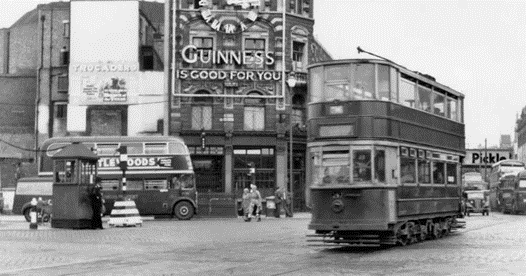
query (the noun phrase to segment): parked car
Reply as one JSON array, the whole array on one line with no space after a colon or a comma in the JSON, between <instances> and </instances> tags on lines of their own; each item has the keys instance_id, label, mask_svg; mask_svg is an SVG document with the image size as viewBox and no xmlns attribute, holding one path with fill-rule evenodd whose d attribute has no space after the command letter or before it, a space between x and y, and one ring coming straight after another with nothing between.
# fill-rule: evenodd
<instances>
[{"instance_id":1,"label":"parked car","mask_svg":"<svg viewBox=\"0 0 526 276\"><path fill-rule=\"evenodd\" d=\"M489 201L489 190L472 190L470 191L465 191L463 195L463 200L465 205L464 212L465 215L470 216L470 213L480 213L483 215L489 215L490 206Z\"/></svg>"}]
</instances>

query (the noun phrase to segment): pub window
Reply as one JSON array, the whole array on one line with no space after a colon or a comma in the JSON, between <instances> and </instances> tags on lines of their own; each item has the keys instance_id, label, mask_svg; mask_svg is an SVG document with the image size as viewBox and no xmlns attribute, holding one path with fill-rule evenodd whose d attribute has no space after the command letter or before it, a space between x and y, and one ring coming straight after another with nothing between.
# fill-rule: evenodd
<instances>
[{"instance_id":1,"label":"pub window","mask_svg":"<svg viewBox=\"0 0 526 276\"><path fill-rule=\"evenodd\" d=\"M65 76L58 76L57 81L57 92L62 93L68 93L69 87L69 79L67 75Z\"/></svg>"},{"instance_id":2,"label":"pub window","mask_svg":"<svg viewBox=\"0 0 526 276\"><path fill-rule=\"evenodd\" d=\"M419 85L418 88L418 109L420 109L424 111L429 112L431 111L431 90L425 87Z\"/></svg>"},{"instance_id":3,"label":"pub window","mask_svg":"<svg viewBox=\"0 0 526 276\"><path fill-rule=\"evenodd\" d=\"M192 44L197 48L195 53L199 53L198 56L197 62L194 63L194 67L199 68L211 68L212 66L211 55L213 48L213 38L209 37L193 37L192 40Z\"/></svg>"},{"instance_id":4,"label":"pub window","mask_svg":"<svg viewBox=\"0 0 526 276\"><path fill-rule=\"evenodd\" d=\"M433 183L436 184L444 184L445 182L444 174L445 168L445 164L442 162L435 161L434 163L433 161Z\"/></svg>"},{"instance_id":5,"label":"pub window","mask_svg":"<svg viewBox=\"0 0 526 276\"><path fill-rule=\"evenodd\" d=\"M304 123L305 118L304 97L301 95L294 95L292 102L293 106L292 107L292 114L291 123L294 125L302 126L306 123Z\"/></svg>"},{"instance_id":6,"label":"pub window","mask_svg":"<svg viewBox=\"0 0 526 276\"><path fill-rule=\"evenodd\" d=\"M66 104L60 103L62 104L55 104L55 118L59 119L63 119L67 117L67 104Z\"/></svg>"},{"instance_id":7,"label":"pub window","mask_svg":"<svg viewBox=\"0 0 526 276\"><path fill-rule=\"evenodd\" d=\"M65 46L61 48L60 53L60 61L62 66L66 65L70 65L69 64L70 53L66 46Z\"/></svg>"},{"instance_id":8,"label":"pub window","mask_svg":"<svg viewBox=\"0 0 526 276\"><path fill-rule=\"evenodd\" d=\"M426 184L430 184L431 182L431 177L430 168L431 166L430 161L426 160L418 160L418 182L421 183Z\"/></svg>"},{"instance_id":9,"label":"pub window","mask_svg":"<svg viewBox=\"0 0 526 276\"><path fill-rule=\"evenodd\" d=\"M293 41L292 48L292 53L293 69L304 69L305 64L304 61L304 55L305 43L297 41Z\"/></svg>"},{"instance_id":10,"label":"pub window","mask_svg":"<svg viewBox=\"0 0 526 276\"><path fill-rule=\"evenodd\" d=\"M416 175L415 160L414 158L406 157L402 157L401 160L401 168L400 172L401 176L401 183L416 183Z\"/></svg>"},{"instance_id":11,"label":"pub window","mask_svg":"<svg viewBox=\"0 0 526 276\"><path fill-rule=\"evenodd\" d=\"M452 163L447 163L446 166L447 184L456 184L457 180L456 173L456 164Z\"/></svg>"},{"instance_id":12,"label":"pub window","mask_svg":"<svg viewBox=\"0 0 526 276\"><path fill-rule=\"evenodd\" d=\"M371 169L371 150L354 150L353 153L353 177L355 182L366 181L371 181L372 170Z\"/></svg>"},{"instance_id":13,"label":"pub window","mask_svg":"<svg viewBox=\"0 0 526 276\"><path fill-rule=\"evenodd\" d=\"M63 37L68 38L70 37L70 24L69 20L64 20L63 23Z\"/></svg>"},{"instance_id":14,"label":"pub window","mask_svg":"<svg viewBox=\"0 0 526 276\"><path fill-rule=\"evenodd\" d=\"M252 52L247 54L246 67L249 68L264 68L265 62L264 56L265 48L265 39L260 39L246 38L245 41L245 51ZM258 53L257 55L260 57L256 58L256 53Z\"/></svg>"},{"instance_id":15,"label":"pub window","mask_svg":"<svg viewBox=\"0 0 526 276\"><path fill-rule=\"evenodd\" d=\"M354 83L352 89L354 99L374 99L374 84L375 80L374 69L374 64L355 64L351 67L353 68Z\"/></svg>"},{"instance_id":16,"label":"pub window","mask_svg":"<svg viewBox=\"0 0 526 276\"><path fill-rule=\"evenodd\" d=\"M208 130L212 129L212 112L213 98L209 97L193 97L192 115L191 128L194 130ZM205 91L201 91L196 93L201 95L210 94Z\"/></svg>"},{"instance_id":17,"label":"pub window","mask_svg":"<svg viewBox=\"0 0 526 276\"><path fill-rule=\"evenodd\" d=\"M250 98L246 97L244 101L245 105L244 110L244 130L254 131L259 130L264 130L265 116L265 99L257 98ZM248 94L248 96L253 95L261 95L258 93L253 92Z\"/></svg>"},{"instance_id":18,"label":"pub window","mask_svg":"<svg viewBox=\"0 0 526 276\"><path fill-rule=\"evenodd\" d=\"M404 79L401 79L400 83L399 98L399 102L404 105L410 107L415 107L415 83L409 81Z\"/></svg>"},{"instance_id":19,"label":"pub window","mask_svg":"<svg viewBox=\"0 0 526 276\"><path fill-rule=\"evenodd\" d=\"M375 150L375 156L374 160L375 164L375 180L378 182L385 182L386 178L385 161L386 161L385 156L385 151L383 150Z\"/></svg>"},{"instance_id":20,"label":"pub window","mask_svg":"<svg viewBox=\"0 0 526 276\"><path fill-rule=\"evenodd\" d=\"M433 106L433 113L437 115L444 116L445 116L445 97L443 94L436 92L432 95L434 95Z\"/></svg>"},{"instance_id":21,"label":"pub window","mask_svg":"<svg viewBox=\"0 0 526 276\"><path fill-rule=\"evenodd\" d=\"M378 65L378 75L377 79L378 83L378 99L386 101L389 101L390 89L390 69L388 66L382 65Z\"/></svg>"},{"instance_id":22,"label":"pub window","mask_svg":"<svg viewBox=\"0 0 526 276\"><path fill-rule=\"evenodd\" d=\"M154 70L154 51L152 47L148 46L142 46L141 49L141 70Z\"/></svg>"}]
</instances>

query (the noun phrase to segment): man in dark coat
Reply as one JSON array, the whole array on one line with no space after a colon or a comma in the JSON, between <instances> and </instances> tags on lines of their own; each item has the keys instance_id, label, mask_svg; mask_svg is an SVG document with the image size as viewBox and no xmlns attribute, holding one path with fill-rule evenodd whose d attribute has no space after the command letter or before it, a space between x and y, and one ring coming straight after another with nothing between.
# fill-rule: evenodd
<instances>
[{"instance_id":1,"label":"man in dark coat","mask_svg":"<svg viewBox=\"0 0 526 276\"><path fill-rule=\"evenodd\" d=\"M101 216L102 204L102 196L100 183L100 179L96 179L98 180L93 188L91 193L90 196L92 208L92 214L93 212L91 224L92 228L93 229L103 229Z\"/></svg>"}]
</instances>

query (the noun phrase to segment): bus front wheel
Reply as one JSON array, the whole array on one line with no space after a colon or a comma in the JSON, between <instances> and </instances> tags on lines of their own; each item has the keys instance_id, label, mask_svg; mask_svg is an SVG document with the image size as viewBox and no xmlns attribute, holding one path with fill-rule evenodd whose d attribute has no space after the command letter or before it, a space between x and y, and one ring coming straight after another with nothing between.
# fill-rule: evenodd
<instances>
[{"instance_id":1,"label":"bus front wheel","mask_svg":"<svg viewBox=\"0 0 526 276\"><path fill-rule=\"evenodd\" d=\"M182 220L188 220L192 218L194 214L194 208L191 203L190 203L186 201L182 201L178 203L177 203L174 208L174 214L177 219Z\"/></svg>"}]
</instances>

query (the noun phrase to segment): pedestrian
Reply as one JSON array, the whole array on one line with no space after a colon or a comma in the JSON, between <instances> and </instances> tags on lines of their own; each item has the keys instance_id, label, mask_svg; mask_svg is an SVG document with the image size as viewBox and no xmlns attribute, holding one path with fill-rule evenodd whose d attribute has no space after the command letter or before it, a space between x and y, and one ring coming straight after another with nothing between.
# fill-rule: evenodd
<instances>
[{"instance_id":1,"label":"pedestrian","mask_svg":"<svg viewBox=\"0 0 526 276\"><path fill-rule=\"evenodd\" d=\"M92 207L92 215L91 228L94 229L103 229L102 221L101 217L101 213L103 205L103 201L102 197L101 188L102 188L100 184L101 179L98 176L96 182L91 191L90 196L91 203Z\"/></svg>"},{"instance_id":2,"label":"pedestrian","mask_svg":"<svg viewBox=\"0 0 526 276\"><path fill-rule=\"evenodd\" d=\"M285 211L286 218L287 217L293 217L293 215L292 211L290 207L291 203L291 198L290 194L285 190L287 189L283 189L282 196L282 201L283 208Z\"/></svg>"},{"instance_id":3,"label":"pedestrian","mask_svg":"<svg viewBox=\"0 0 526 276\"><path fill-rule=\"evenodd\" d=\"M258 222L260 223L261 219L262 199L260 193L257 189L257 185L251 184L250 197L251 200L249 212L250 217L256 217Z\"/></svg>"},{"instance_id":4,"label":"pedestrian","mask_svg":"<svg viewBox=\"0 0 526 276\"><path fill-rule=\"evenodd\" d=\"M246 222L250 221L250 218L249 213L251 201L250 192L248 188L245 188L243 191L242 201L243 217Z\"/></svg>"},{"instance_id":5,"label":"pedestrian","mask_svg":"<svg viewBox=\"0 0 526 276\"><path fill-rule=\"evenodd\" d=\"M274 217L279 218L280 218L281 209L282 203L282 195L283 197L282 187L278 187L275 192L274 194L275 198L275 202L276 208L274 213Z\"/></svg>"}]
</instances>

